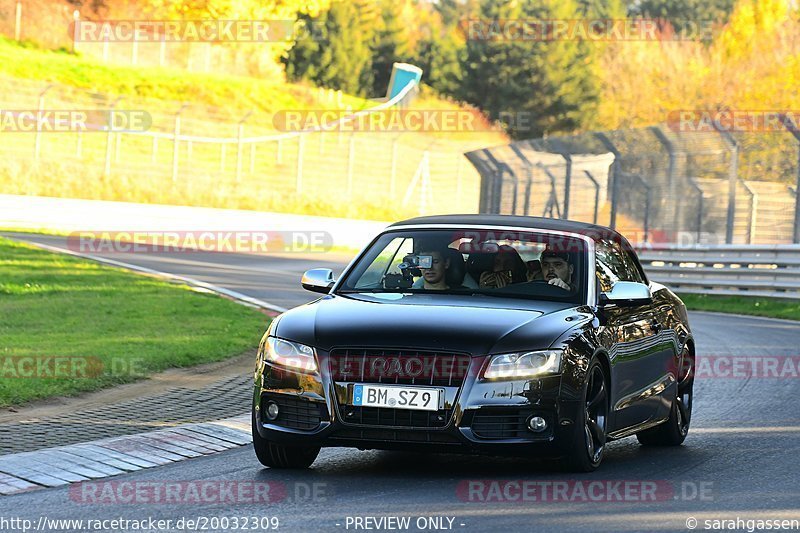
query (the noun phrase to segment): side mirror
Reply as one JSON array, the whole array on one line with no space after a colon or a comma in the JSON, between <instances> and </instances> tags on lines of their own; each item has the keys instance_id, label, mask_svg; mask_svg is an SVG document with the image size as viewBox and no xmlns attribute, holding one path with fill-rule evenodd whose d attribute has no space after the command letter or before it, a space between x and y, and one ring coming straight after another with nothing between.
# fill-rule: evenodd
<instances>
[{"instance_id":1,"label":"side mirror","mask_svg":"<svg viewBox=\"0 0 800 533\"><path fill-rule=\"evenodd\" d=\"M335 282L335 278L332 270L325 268L319 268L306 271L301 278L301 284L304 289L314 292L328 294Z\"/></svg>"},{"instance_id":2,"label":"side mirror","mask_svg":"<svg viewBox=\"0 0 800 533\"><path fill-rule=\"evenodd\" d=\"M642 283L622 281L617 281L612 287L610 292L601 293L599 300L600 305L616 305L622 307L630 307L648 304L652 302L652 296L648 286Z\"/></svg>"}]
</instances>

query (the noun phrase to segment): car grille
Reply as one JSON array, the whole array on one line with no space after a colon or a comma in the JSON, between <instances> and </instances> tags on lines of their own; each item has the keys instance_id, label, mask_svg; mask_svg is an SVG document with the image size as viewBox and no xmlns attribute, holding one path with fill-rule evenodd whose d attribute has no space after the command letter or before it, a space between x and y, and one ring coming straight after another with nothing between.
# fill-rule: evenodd
<instances>
[{"instance_id":1,"label":"car grille","mask_svg":"<svg viewBox=\"0 0 800 533\"><path fill-rule=\"evenodd\" d=\"M317 428L322 420L328 420L326 404L319 402L314 402L305 398L301 398L278 394L266 394L262 396L262 421L266 423L273 424L288 428L302 430L312 430ZM279 413L277 419L268 421L265 417L266 405L267 401L273 401L279 405Z\"/></svg>"},{"instance_id":2,"label":"car grille","mask_svg":"<svg viewBox=\"0 0 800 533\"><path fill-rule=\"evenodd\" d=\"M534 414L528 409L505 409L501 410L485 408L479 410L473 415L470 426L473 433L478 437L488 439L504 439L523 438L527 439L549 437L552 429L552 420L550 416L542 413L534 413L538 416L542 416L548 423L548 428L540 433L533 433L527 429L527 419Z\"/></svg>"},{"instance_id":3,"label":"car grille","mask_svg":"<svg viewBox=\"0 0 800 533\"><path fill-rule=\"evenodd\" d=\"M339 349L331 352L329 359L329 367L333 380L339 382L377 383L417 385L452 386L460 387L464 381L470 361L470 355L458 354L414 351L410 350L385 350Z\"/></svg>"},{"instance_id":4,"label":"car grille","mask_svg":"<svg viewBox=\"0 0 800 533\"><path fill-rule=\"evenodd\" d=\"M409 443L452 444L460 444L457 438L445 432L429 431L419 431L397 430L368 428L358 429L351 429L349 428L338 431L330 436L330 440L357 441L381 441Z\"/></svg>"},{"instance_id":5,"label":"car grille","mask_svg":"<svg viewBox=\"0 0 800 533\"><path fill-rule=\"evenodd\" d=\"M343 420L348 423L361 425L403 427L428 428L440 428L446 426L452 413L452 409L443 409L436 412L376 407L348 406L340 406L340 410Z\"/></svg>"}]
</instances>

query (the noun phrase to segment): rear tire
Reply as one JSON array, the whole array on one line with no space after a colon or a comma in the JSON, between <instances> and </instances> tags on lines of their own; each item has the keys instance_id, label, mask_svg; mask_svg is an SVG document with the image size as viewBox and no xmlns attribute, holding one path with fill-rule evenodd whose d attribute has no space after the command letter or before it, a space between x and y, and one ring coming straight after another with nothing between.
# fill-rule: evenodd
<instances>
[{"instance_id":1,"label":"rear tire","mask_svg":"<svg viewBox=\"0 0 800 533\"><path fill-rule=\"evenodd\" d=\"M585 473L594 471L598 468L602 460L606 442L606 432L608 413L608 392L606 376L603 367L597 358L593 357L590 363L583 389L581 408L575 423L575 429L572 442L569 446L569 451L562 461L563 468L568 471Z\"/></svg>"},{"instance_id":2,"label":"rear tire","mask_svg":"<svg viewBox=\"0 0 800 533\"><path fill-rule=\"evenodd\" d=\"M320 451L320 447L289 446L273 442L263 438L259 434L256 426L257 422L254 414L252 424L253 445L255 453L260 463L266 467L284 469L305 469L311 466L317 457Z\"/></svg>"},{"instance_id":3,"label":"rear tire","mask_svg":"<svg viewBox=\"0 0 800 533\"><path fill-rule=\"evenodd\" d=\"M691 418L693 394L694 367L695 359L687 347L682 355L676 396L671 407L669 419L665 422L655 427L643 431L636 434L639 443L645 446L678 446L682 444L688 434Z\"/></svg>"}]
</instances>

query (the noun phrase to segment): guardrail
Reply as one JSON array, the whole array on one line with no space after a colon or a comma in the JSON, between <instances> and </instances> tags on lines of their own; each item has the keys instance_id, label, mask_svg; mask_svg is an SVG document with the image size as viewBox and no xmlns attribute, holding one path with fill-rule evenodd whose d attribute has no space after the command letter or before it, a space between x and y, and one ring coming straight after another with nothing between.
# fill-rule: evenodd
<instances>
[{"instance_id":1,"label":"guardrail","mask_svg":"<svg viewBox=\"0 0 800 533\"><path fill-rule=\"evenodd\" d=\"M677 292L704 294L778 297L800 299L800 245L727 245L683 247L674 245L639 246L639 257L648 276L653 280L664 284Z\"/></svg>"}]
</instances>

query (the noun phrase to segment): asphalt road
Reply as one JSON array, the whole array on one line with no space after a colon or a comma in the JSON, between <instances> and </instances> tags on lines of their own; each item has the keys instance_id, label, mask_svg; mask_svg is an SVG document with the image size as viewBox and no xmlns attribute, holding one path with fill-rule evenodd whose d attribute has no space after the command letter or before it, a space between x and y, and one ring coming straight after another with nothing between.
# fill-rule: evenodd
<instances>
[{"instance_id":1,"label":"asphalt road","mask_svg":"<svg viewBox=\"0 0 800 533\"><path fill-rule=\"evenodd\" d=\"M112 478L113 483L136 482L142 491L134 503L121 503L122 485L50 489L0 499L0 531L14 531L2 519L25 518L38 522L41 516L62 519L164 519L230 517L228 524L209 521L207 530L234 530L233 517L277 518L282 531L360 531L393 528L397 530L533 531L689 531L692 524L697 530L758 531L758 520L800 519L800 378L733 378L716 376L696 380L693 424L685 445L674 449L642 449L633 437L610 444L600 470L588 475L563 474L546 462L451 455L430 455L334 449L323 450L311 471L289 472L261 468L249 447ZM342 258L320 260L228 254L131 255L113 254L111 258L211 282L286 307L301 304L315 297L299 288L299 275L310 266L343 267ZM783 321L699 313L689 314L700 358L715 356L796 356L800 339L800 325ZM276 502L251 502L247 490L230 501L195 504L190 491L199 482L221 482L234 482L247 489L249 483L269 483ZM176 482L186 482L178 495L184 503L150 503L155 490ZM407 529L402 522L374 522L382 517L411 517ZM559 499L543 497L556 486L567 487ZM518 489L524 485L534 489L523 502ZM505 496L507 501L478 501L481 496ZM112 503L92 503L91 492L101 496ZM37 241L58 245L59 238L35 237ZM712 520L740 520L736 523L719 523ZM60 530L78 530L75 524Z\"/></svg>"}]
</instances>

